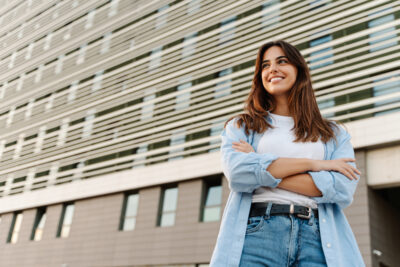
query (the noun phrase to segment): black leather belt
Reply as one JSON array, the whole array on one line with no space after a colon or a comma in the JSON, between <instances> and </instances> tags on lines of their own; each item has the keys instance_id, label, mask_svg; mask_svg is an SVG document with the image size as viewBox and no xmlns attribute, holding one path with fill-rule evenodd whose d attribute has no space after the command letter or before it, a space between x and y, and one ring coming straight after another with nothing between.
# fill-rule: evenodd
<instances>
[{"instance_id":1,"label":"black leather belt","mask_svg":"<svg viewBox=\"0 0 400 267\"><path fill-rule=\"evenodd\" d=\"M305 219L309 219L311 216L311 212L313 213L315 218L318 218L318 209L311 209L310 207L294 205L292 204L272 204L271 210L270 213L271 215L282 214L293 214L297 215L297 217ZM249 217L260 216L262 216L266 214L266 209L268 205L268 203L252 203L251 206Z\"/></svg>"}]
</instances>

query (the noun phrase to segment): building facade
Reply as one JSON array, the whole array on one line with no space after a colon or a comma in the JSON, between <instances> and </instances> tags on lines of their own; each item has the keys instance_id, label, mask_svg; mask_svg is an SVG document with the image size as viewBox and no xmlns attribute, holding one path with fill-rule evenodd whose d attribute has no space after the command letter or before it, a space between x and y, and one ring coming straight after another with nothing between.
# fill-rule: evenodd
<instances>
[{"instance_id":1,"label":"building facade","mask_svg":"<svg viewBox=\"0 0 400 267\"><path fill-rule=\"evenodd\" d=\"M258 46L270 40L284 39L297 47L309 63L318 104L324 117L343 122L351 135L358 167L362 174L352 205L345 210L367 266L396 266L400 259L400 175L400 1L271 0L267 1L149 0L1 0L0 12L0 266L125 266L173 266L208 267L229 190L220 165L220 134L227 119L243 110L243 103L250 89Z\"/></svg>"}]
</instances>

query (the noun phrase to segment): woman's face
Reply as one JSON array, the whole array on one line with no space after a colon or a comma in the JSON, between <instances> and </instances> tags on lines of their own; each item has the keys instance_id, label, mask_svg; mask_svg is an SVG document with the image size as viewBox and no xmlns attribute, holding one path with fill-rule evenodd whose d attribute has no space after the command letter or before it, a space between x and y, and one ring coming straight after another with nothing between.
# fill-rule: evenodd
<instances>
[{"instance_id":1,"label":"woman's face","mask_svg":"<svg viewBox=\"0 0 400 267\"><path fill-rule=\"evenodd\" d=\"M297 76L297 68L293 64L289 62L281 47L276 46L272 46L266 50L263 57L262 66L262 73L261 71L263 85L267 92L275 97L283 96L283 95L287 97L291 88L292 88L295 83Z\"/></svg>"}]
</instances>

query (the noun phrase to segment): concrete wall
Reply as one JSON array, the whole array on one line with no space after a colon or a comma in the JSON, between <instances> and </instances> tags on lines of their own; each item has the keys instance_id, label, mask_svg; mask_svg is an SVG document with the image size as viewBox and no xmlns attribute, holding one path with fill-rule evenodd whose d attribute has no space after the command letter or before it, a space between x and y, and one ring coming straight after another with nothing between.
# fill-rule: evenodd
<instances>
[{"instance_id":1,"label":"concrete wall","mask_svg":"<svg viewBox=\"0 0 400 267\"><path fill-rule=\"evenodd\" d=\"M29 241L36 212L36 209L25 210L20 234L16 244L5 243L8 234L13 213L2 214L2 220L0 227L0 266L83 266L128 266L154 264L181 264L208 263L217 237L220 222L199 222L202 180L197 179L179 183L179 189L175 225L171 227L156 227L157 212L161 187L144 188L139 191L140 197L135 231L118 231L124 194L115 194L94 198L79 200L75 202L75 210L69 237L64 239L55 237L62 209L61 203L47 207L47 217L42 241ZM225 204L227 196L226 191L227 187L224 180L223 185L224 191L223 196Z\"/></svg>"}]
</instances>

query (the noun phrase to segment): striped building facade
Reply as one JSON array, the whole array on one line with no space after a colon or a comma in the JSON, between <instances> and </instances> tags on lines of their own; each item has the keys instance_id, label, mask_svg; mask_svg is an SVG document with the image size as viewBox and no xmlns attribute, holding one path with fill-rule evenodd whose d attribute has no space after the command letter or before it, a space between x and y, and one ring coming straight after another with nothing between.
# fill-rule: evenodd
<instances>
[{"instance_id":1,"label":"striped building facade","mask_svg":"<svg viewBox=\"0 0 400 267\"><path fill-rule=\"evenodd\" d=\"M318 103L324 117L344 122L352 138L358 167L363 173L352 204L345 212L352 227L367 266L396 266L400 260L400 85L400 2L381 0L260 1L162 0L2 0L0 7L0 266L78 266L203 267L208 266L229 192L229 188L220 165L220 134L227 118L243 111L243 103L249 91L258 47L269 40L284 39L297 47L308 61Z\"/></svg>"}]
</instances>

